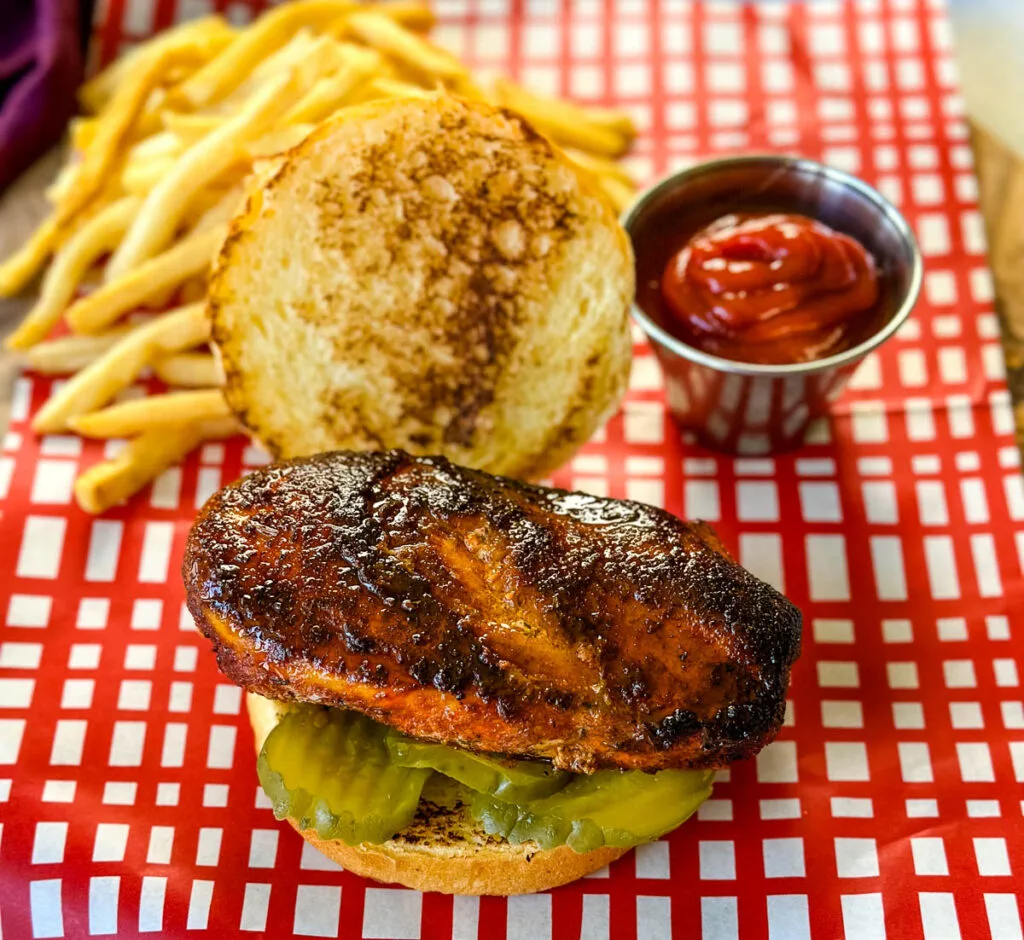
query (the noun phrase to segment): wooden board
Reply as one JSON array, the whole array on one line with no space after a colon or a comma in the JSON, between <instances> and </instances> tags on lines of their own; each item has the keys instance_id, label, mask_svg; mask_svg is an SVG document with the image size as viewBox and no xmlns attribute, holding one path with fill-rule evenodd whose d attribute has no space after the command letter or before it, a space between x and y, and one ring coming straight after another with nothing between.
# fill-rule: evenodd
<instances>
[{"instance_id":1,"label":"wooden board","mask_svg":"<svg viewBox=\"0 0 1024 940\"><path fill-rule=\"evenodd\" d=\"M1007 363L1007 379L1014 404L1018 445L1024 448L1024 160L984 129L972 124L972 138L979 181L981 206L989 241L990 259L996 290L996 303L1003 330L1003 342Z\"/></svg>"}]
</instances>

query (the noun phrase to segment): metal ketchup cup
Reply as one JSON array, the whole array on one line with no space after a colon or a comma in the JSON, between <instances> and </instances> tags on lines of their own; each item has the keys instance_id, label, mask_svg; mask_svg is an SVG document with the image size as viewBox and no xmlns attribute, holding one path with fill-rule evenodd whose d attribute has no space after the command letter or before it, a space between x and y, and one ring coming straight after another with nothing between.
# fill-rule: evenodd
<instances>
[{"instance_id":1,"label":"metal ketchup cup","mask_svg":"<svg viewBox=\"0 0 1024 940\"><path fill-rule=\"evenodd\" d=\"M875 259L886 286L889 315L882 327L854 348L819 360L805 363L761 365L725 359L694 348L673 335L635 302L632 314L649 339L662 367L669 410L682 427L694 431L699 441L712 448L745 455L766 454L799 446L810 421L826 413L864 357L896 332L910 314L918 298L922 277L922 260L915 237L902 215L875 189L851 175L808 159L770 155L752 155L707 161L678 172L646 190L624 214L621 222L630 236L637 259L638 292L642 275L660 274L671 255L667 233L673 229L673 218L684 217L696 207L707 215L704 224L731 211L791 212L806 215L857 239Z\"/></svg>"}]
</instances>

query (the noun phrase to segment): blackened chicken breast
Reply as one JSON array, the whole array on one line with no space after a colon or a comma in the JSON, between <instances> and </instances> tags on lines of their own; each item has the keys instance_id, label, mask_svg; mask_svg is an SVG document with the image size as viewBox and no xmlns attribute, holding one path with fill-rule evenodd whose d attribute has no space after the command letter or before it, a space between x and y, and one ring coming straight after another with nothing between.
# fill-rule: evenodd
<instances>
[{"instance_id":1,"label":"blackened chicken breast","mask_svg":"<svg viewBox=\"0 0 1024 940\"><path fill-rule=\"evenodd\" d=\"M416 458L394 450L386 453L335 452L268 466L223 489L206 503L189 535L183 570L190 609L202 631L214 642L222 670L238 684L269 698L316 702L354 709L420 739L509 756L546 759L573 771L715 767L755 753L776 735L782 720L790 667L800 651L801 617L794 605L733 561L708 525L686 522L651 506L526 484L453 465L441 458Z\"/></svg>"}]
</instances>

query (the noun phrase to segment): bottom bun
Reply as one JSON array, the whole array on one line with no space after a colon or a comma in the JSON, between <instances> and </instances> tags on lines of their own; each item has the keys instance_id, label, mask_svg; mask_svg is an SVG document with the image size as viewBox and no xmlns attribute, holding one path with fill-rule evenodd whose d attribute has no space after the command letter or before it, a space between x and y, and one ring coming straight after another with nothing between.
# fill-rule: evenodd
<instances>
[{"instance_id":1,"label":"bottom bun","mask_svg":"<svg viewBox=\"0 0 1024 940\"><path fill-rule=\"evenodd\" d=\"M435 773L425 786L416 816L406 828L382 844L348 845L342 841L320 839L313 830L303 830L289 820L306 841L350 872L382 882L398 883L413 889L454 894L503 896L539 892L571 882L602 868L628 852L629 848L604 848L581 854L566 846L545 850L532 842L515 845L486 833L472 818L464 801L467 791L459 784ZM247 693L247 708L255 735L257 752L290 705Z\"/></svg>"}]
</instances>

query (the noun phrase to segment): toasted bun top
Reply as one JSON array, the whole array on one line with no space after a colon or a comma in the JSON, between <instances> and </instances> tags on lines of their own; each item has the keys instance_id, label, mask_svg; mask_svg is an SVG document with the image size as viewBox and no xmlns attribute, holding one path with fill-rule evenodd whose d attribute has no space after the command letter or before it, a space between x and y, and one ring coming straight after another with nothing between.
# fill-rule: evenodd
<instances>
[{"instance_id":1,"label":"toasted bun top","mask_svg":"<svg viewBox=\"0 0 1024 940\"><path fill-rule=\"evenodd\" d=\"M441 95L344 108L284 158L253 190L221 252L209 294L214 337L224 360L229 403L276 456L295 456L340 447L356 449L402 447L416 453L440 453L463 464L517 476L542 474L570 455L617 404L627 384L631 346L627 324L634 274L629 242L596 186L521 118L488 105Z\"/></svg>"}]
</instances>

